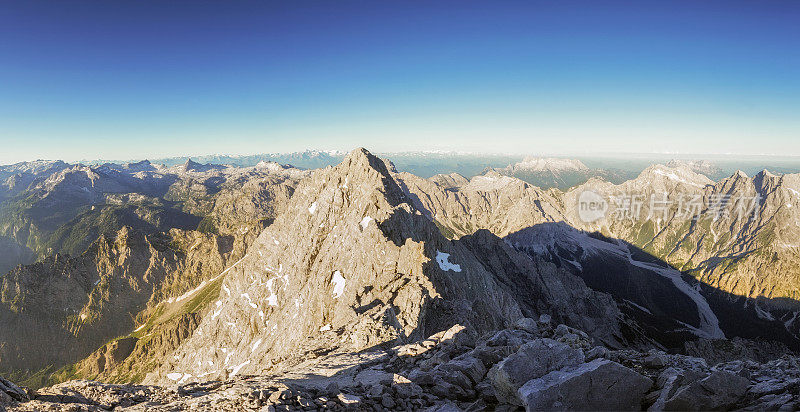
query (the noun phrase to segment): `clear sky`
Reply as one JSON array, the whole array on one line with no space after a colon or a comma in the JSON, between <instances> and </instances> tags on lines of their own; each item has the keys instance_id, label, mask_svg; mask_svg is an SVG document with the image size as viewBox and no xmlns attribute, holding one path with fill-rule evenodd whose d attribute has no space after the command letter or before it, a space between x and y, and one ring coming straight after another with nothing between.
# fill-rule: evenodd
<instances>
[{"instance_id":1,"label":"clear sky","mask_svg":"<svg viewBox=\"0 0 800 412\"><path fill-rule=\"evenodd\" d=\"M84 159L124 159L217 153L239 154L364 146L376 151L423 150L548 153L583 153L594 152L765 153L800 155L800 1L568 1L363 1L136 1L0 0L0 163L39 158Z\"/></svg>"}]
</instances>

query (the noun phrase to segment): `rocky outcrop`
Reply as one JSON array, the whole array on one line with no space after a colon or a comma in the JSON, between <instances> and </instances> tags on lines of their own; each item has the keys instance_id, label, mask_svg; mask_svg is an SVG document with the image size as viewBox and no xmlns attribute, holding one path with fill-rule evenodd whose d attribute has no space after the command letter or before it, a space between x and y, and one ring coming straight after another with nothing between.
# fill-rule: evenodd
<instances>
[{"instance_id":1,"label":"rocky outcrop","mask_svg":"<svg viewBox=\"0 0 800 412\"><path fill-rule=\"evenodd\" d=\"M542 339L524 345L516 352L496 365L491 376L491 380L498 400L507 403L516 403L520 397L525 401L527 395L519 396L517 394L521 387L528 382L542 377L552 372L568 367L580 365L584 362L584 355L582 350L550 339Z\"/></svg>"},{"instance_id":2,"label":"rocky outcrop","mask_svg":"<svg viewBox=\"0 0 800 412\"><path fill-rule=\"evenodd\" d=\"M615 362L604 359L597 359L571 369L554 371L542 377L529 381L517 391L527 411L552 410L640 410L645 393L652 387L652 381L638 373Z\"/></svg>"},{"instance_id":3,"label":"rocky outcrop","mask_svg":"<svg viewBox=\"0 0 800 412\"><path fill-rule=\"evenodd\" d=\"M726 410L735 405L745 394L750 384L749 379L726 371L722 370L712 372L709 376L676 389L674 394L663 403L664 410Z\"/></svg>"},{"instance_id":4,"label":"rocky outcrop","mask_svg":"<svg viewBox=\"0 0 800 412\"><path fill-rule=\"evenodd\" d=\"M25 402L29 400L29 397L27 392L12 382L0 376L0 407L16 402Z\"/></svg>"},{"instance_id":5,"label":"rocky outcrop","mask_svg":"<svg viewBox=\"0 0 800 412\"><path fill-rule=\"evenodd\" d=\"M10 410L142 410L310 410L520 410L523 406L527 410L792 410L800 405L800 370L796 356L764 363L735 361L709 366L703 359L654 351L611 350L601 346L592 346L585 333L562 325L552 327L544 316L540 321L526 319L515 328L489 332L479 337L460 324L414 343L357 352L339 349L311 354L302 361L279 363L270 375L242 375L222 380L164 386L103 384L91 381L72 381L35 391L20 390L30 398L8 402ZM504 392L510 380L496 378L500 369L524 381L514 393ZM525 360L530 361L531 369L524 368Z\"/></svg>"}]
</instances>

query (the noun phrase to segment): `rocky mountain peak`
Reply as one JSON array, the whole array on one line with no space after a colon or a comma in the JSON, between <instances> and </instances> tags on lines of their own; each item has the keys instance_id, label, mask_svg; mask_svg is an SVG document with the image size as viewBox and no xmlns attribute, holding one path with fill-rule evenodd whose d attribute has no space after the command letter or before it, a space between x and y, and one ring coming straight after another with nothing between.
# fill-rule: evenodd
<instances>
[{"instance_id":1,"label":"rocky mountain peak","mask_svg":"<svg viewBox=\"0 0 800 412\"><path fill-rule=\"evenodd\" d=\"M375 171L386 177L390 177L389 171L385 162L381 159L371 153L367 149L363 148L357 148L348 153L340 164L336 168L340 170L345 170L357 173L361 171Z\"/></svg>"},{"instance_id":2,"label":"rocky mountain peak","mask_svg":"<svg viewBox=\"0 0 800 412\"><path fill-rule=\"evenodd\" d=\"M342 347L354 350L422 338L458 323L472 327L480 333L510 324L523 315L523 310L536 313L550 306L567 304L561 293L591 300L604 307L592 316L574 316L575 320L588 319L610 336L614 333L618 311L609 298L588 294L583 284L568 285L558 296L545 296L543 291L517 298L518 291L508 286L508 281L538 292L561 282L554 267L539 268L491 233L457 242L447 241L436 226L414 207L384 161L361 148L349 153L338 166L316 171L299 184L285 212L264 230L243 259L226 272L220 295L191 338L161 367L148 376L147 381L169 383L228 377L239 374L261 373L265 366L295 361L304 351ZM498 259L486 260L491 251L500 253Z\"/></svg>"},{"instance_id":3,"label":"rocky mountain peak","mask_svg":"<svg viewBox=\"0 0 800 412\"><path fill-rule=\"evenodd\" d=\"M719 175L722 171L717 165L707 160L681 160L673 159L667 163L667 167L676 167L685 166L698 173L703 174L712 179Z\"/></svg>"},{"instance_id":4,"label":"rocky mountain peak","mask_svg":"<svg viewBox=\"0 0 800 412\"><path fill-rule=\"evenodd\" d=\"M131 163L126 164L124 168L132 172L147 171L151 171L155 170L155 169L149 160L142 160L142 161Z\"/></svg>"},{"instance_id":5,"label":"rocky mountain peak","mask_svg":"<svg viewBox=\"0 0 800 412\"><path fill-rule=\"evenodd\" d=\"M588 171L589 169L584 163L576 159L531 157L524 158L524 160L513 165L514 169L539 172L544 171L558 172L571 171Z\"/></svg>"},{"instance_id":6,"label":"rocky mountain peak","mask_svg":"<svg viewBox=\"0 0 800 412\"><path fill-rule=\"evenodd\" d=\"M192 171L200 169L202 166L201 164L194 161L190 158L189 157L182 167L183 171Z\"/></svg>"},{"instance_id":7,"label":"rocky mountain peak","mask_svg":"<svg viewBox=\"0 0 800 412\"><path fill-rule=\"evenodd\" d=\"M701 188L715 183L706 176L694 171L688 166L684 164L680 164L675 167L671 167L659 164L646 168L633 182L643 183L648 185L657 182L670 182L670 184L676 184L687 185Z\"/></svg>"}]
</instances>

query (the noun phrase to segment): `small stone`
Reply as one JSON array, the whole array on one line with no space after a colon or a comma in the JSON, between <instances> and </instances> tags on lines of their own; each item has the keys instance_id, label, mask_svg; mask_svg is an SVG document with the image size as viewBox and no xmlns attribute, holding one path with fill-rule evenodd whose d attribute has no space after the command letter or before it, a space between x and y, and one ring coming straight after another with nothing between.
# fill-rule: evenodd
<instances>
[{"instance_id":1,"label":"small stone","mask_svg":"<svg viewBox=\"0 0 800 412\"><path fill-rule=\"evenodd\" d=\"M483 379L487 372L486 368L482 362L470 356L462 356L442 366L438 369L452 372L459 371L471 379L474 383L478 383Z\"/></svg>"},{"instance_id":2,"label":"small stone","mask_svg":"<svg viewBox=\"0 0 800 412\"><path fill-rule=\"evenodd\" d=\"M385 388L381 385L378 384L371 386L367 393L367 396L371 398L379 398L383 395L384 389Z\"/></svg>"},{"instance_id":3,"label":"small stone","mask_svg":"<svg viewBox=\"0 0 800 412\"><path fill-rule=\"evenodd\" d=\"M592 348L586 352L586 360L589 361L600 358L608 358L611 351L607 348L602 346L597 346Z\"/></svg>"},{"instance_id":4,"label":"small stone","mask_svg":"<svg viewBox=\"0 0 800 412\"><path fill-rule=\"evenodd\" d=\"M328 394L332 396L336 396L340 391L339 386L336 382L331 382L326 386L325 391Z\"/></svg>"},{"instance_id":5,"label":"small stone","mask_svg":"<svg viewBox=\"0 0 800 412\"><path fill-rule=\"evenodd\" d=\"M345 393L340 393L337 397L337 398L342 404L347 405L356 405L360 403L361 399L357 396Z\"/></svg>"},{"instance_id":6,"label":"small stone","mask_svg":"<svg viewBox=\"0 0 800 412\"><path fill-rule=\"evenodd\" d=\"M301 397L298 396L297 401L297 403L300 407L305 408L309 408L313 406L315 404L309 400L305 398Z\"/></svg>"},{"instance_id":7,"label":"small stone","mask_svg":"<svg viewBox=\"0 0 800 412\"><path fill-rule=\"evenodd\" d=\"M667 365L668 359L667 355L662 352L653 352L648 355L643 361L643 366L653 369L659 369L664 367Z\"/></svg>"},{"instance_id":8,"label":"small stone","mask_svg":"<svg viewBox=\"0 0 800 412\"><path fill-rule=\"evenodd\" d=\"M390 395L386 394L382 395L381 404L384 408L390 409L395 407L395 402Z\"/></svg>"}]
</instances>

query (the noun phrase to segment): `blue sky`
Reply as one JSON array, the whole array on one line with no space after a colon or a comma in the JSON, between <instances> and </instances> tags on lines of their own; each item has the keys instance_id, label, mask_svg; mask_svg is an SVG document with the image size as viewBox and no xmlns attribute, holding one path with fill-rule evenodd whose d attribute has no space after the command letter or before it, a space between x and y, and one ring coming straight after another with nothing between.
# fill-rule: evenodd
<instances>
[{"instance_id":1,"label":"blue sky","mask_svg":"<svg viewBox=\"0 0 800 412\"><path fill-rule=\"evenodd\" d=\"M38 158L85 159L124 159L217 153L241 154L309 149L346 149L361 145L376 151L445 150L563 154L600 152L765 153L800 155L800 2L792 1L661 1L377 2L251 1L0 1L0 163Z\"/></svg>"}]
</instances>

